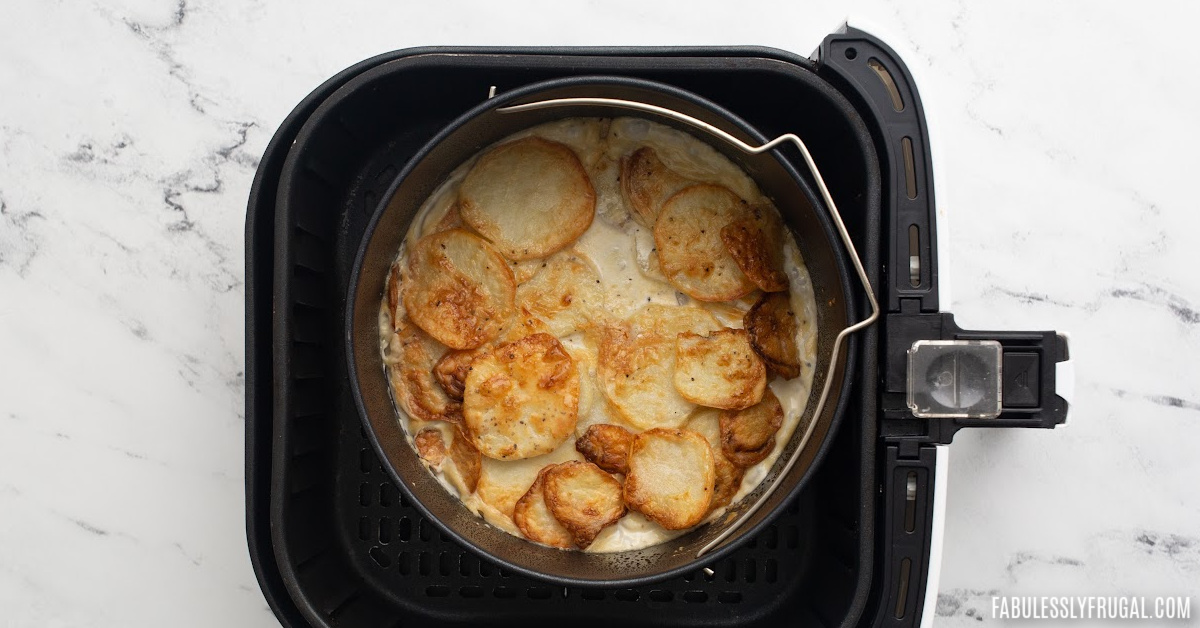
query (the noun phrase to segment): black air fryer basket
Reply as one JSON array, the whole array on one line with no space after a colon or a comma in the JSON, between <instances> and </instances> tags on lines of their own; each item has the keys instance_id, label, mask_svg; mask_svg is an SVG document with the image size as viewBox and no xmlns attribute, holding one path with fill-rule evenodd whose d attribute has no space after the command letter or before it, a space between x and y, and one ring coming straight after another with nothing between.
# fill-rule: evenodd
<instances>
[{"instance_id":1,"label":"black air fryer basket","mask_svg":"<svg viewBox=\"0 0 1200 628\"><path fill-rule=\"evenodd\" d=\"M1056 363L1066 360L1066 342L1053 332L967 332L938 310L933 192L925 121L917 93L905 66L887 46L870 35L849 28L826 38L813 60L766 48L428 48L397 51L362 62L322 84L290 114L267 147L251 190L247 222L247 523L250 554L264 594L283 625L290 628L496 625L763 626L919 625L923 608L933 523L935 447L963 426L1052 427L1065 419L1067 404L1055 391ZM718 560L701 559L686 576L635 588L562 588L512 573L452 542L400 495L370 447L351 397L341 328L351 266L370 214L407 160L450 120L487 98L492 85L503 91L541 80L583 74L621 75L655 80L697 93L736 113L770 137L793 131L806 141L840 209L884 309L884 318L858 336L855 386L827 455L798 497L752 541ZM907 403L909 349L917 340L990 340L1002 367L1003 408L998 417L985 419L915 418Z\"/></svg>"}]
</instances>

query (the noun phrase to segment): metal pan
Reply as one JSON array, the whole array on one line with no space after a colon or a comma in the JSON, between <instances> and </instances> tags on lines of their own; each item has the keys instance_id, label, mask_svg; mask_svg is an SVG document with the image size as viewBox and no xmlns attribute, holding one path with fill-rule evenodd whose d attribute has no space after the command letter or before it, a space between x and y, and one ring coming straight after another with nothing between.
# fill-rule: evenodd
<instances>
[{"instance_id":1,"label":"metal pan","mask_svg":"<svg viewBox=\"0 0 1200 628\"><path fill-rule=\"evenodd\" d=\"M863 268L816 167L800 139L788 134L770 141L733 114L693 94L659 83L620 77L576 77L532 84L487 100L446 127L414 156L396 179L373 216L354 263L347 302L346 345L352 389L369 438L391 475L411 501L451 537L517 572L565 585L636 586L694 569L699 558L717 559L751 536L797 493L822 455L844 405L851 382L843 375L853 371L853 332L875 321L879 311ZM798 427L764 481L719 523L707 524L669 542L639 550L607 554L566 552L533 544L490 526L467 509L430 475L408 443L393 406L378 346L378 309L390 265L418 208L453 169L482 149L515 132L553 120L581 116L613 117L637 115L684 130L711 144L753 177L763 192L774 201L802 251L813 283L818 313L818 347L811 395ZM799 148L804 177L776 146L789 143ZM852 319L857 294L867 295L872 314L865 320Z\"/></svg>"}]
</instances>

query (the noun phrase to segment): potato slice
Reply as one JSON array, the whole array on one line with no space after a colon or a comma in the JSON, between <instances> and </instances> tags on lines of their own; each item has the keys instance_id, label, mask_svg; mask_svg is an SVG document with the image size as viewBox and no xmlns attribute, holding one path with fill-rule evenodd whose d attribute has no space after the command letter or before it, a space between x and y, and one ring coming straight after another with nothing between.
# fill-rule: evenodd
<instances>
[{"instance_id":1,"label":"potato slice","mask_svg":"<svg viewBox=\"0 0 1200 628\"><path fill-rule=\"evenodd\" d=\"M529 539L556 548L569 549L574 547L574 537L554 516L547 505L544 494L545 474L556 466L550 465L541 469L536 479L526 492L516 503L513 509L513 520L520 531Z\"/></svg>"},{"instance_id":2,"label":"potato slice","mask_svg":"<svg viewBox=\"0 0 1200 628\"><path fill-rule=\"evenodd\" d=\"M677 338L676 368L674 374L675 387L684 398L699 405L725 409L739 409L749 407L761 401L766 384L766 368L751 346L748 332L741 329L722 329L706 336L689 332L680 333Z\"/></svg>"},{"instance_id":3,"label":"potato slice","mask_svg":"<svg viewBox=\"0 0 1200 628\"><path fill-rule=\"evenodd\" d=\"M736 494L740 489L745 472L744 468L729 461L722 452L722 442L719 421L719 411L712 409L704 409L695 413L687 424L687 428L702 435L708 443L713 453L715 469L715 477L713 497L709 510L710 512L729 505Z\"/></svg>"},{"instance_id":4,"label":"potato slice","mask_svg":"<svg viewBox=\"0 0 1200 628\"><path fill-rule=\"evenodd\" d=\"M754 349L770 369L785 379L792 379L799 376L801 372L800 350L796 340L798 331L796 316L787 292L765 293L743 318L743 324L750 336L751 343Z\"/></svg>"},{"instance_id":5,"label":"potato slice","mask_svg":"<svg viewBox=\"0 0 1200 628\"><path fill-rule=\"evenodd\" d=\"M782 425L784 418L784 410L776 395L768 389L758 404L739 410L728 410L721 412L719 421L722 440L722 448L726 453L736 455L759 451L772 440Z\"/></svg>"},{"instance_id":6,"label":"potato slice","mask_svg":"<svg viewBox=\"0 0 1200 628\"><path fill-rule=\"evenodd\" d=\"M545 475L544 498L552 514L571 534L576 544L581 548L586 548L604 528L617 522L626 512L621 482L592 463L580 461L568 461L550 468Z\"/></svg>"},{"instance_id":7,"label":"potato slice","mask_svg":"<svg viewBox=\"0 0 1200 628\"><path fill-rule=\"evenodd\" d=\"M638 429L681 426L696 405L682 397L674 385L673 376L675 368L675 339L681 331L710 332L720 327L711 314L697 307L675 307L652 304L646 306L633 316L628 327L608 327L601 336L598 372L602 390L621 420Z\"/></svg>"},{"instance_id":8,"label":"potato slice","mask_svg":"<svg viewBox=\"0 0 1200 628\"><path fill-rule=\"evenodd\" d=\"M586 255L565 249L542 261L538 270L529 280L519 285L516 292L517 304L545 322L549 332L558 337L562 337L587 330L603 315L603 293L600 282L600 274L594 263Z\"/></svg>"},{"instance_id":9,"label":"potato slice","mask_svg":"<svg viewBox=\"0 0 1200 628\"><path fill-rule=\"evenodd\" d=\"M476 493L483 501L505 515L511 517L516 503L527 491L541 469L547 466L570 460L580 459L580 454L575 450L573 441L569 439L551 453L526 459L502 461L486 457L482 458L481 474Z\"/></svg>"},{"instance_id":10,"label":"potato slice","mask_svg":"<svg viewBox=\"0 0 1200 628\"><path fill-rule=\"evenodd\" d=\"M575 241L591 224L595 213L596 195L587 174L575 153L565 145L536 137L529 136L493 148L479 159L464 178L459 191L460 213L464 222L493 243L510 261L546 257Z\"/></svg>"},{"instance_id":11,"label":"potato slice","mask_svg":"<svg viewBox=\"0 0 1200 628\"><path fill-rule=\"evenodd\" d=\"M500 460L523 459L551 452L573 433L577 417L579 397L579 375L573 360L556 338L548 334L538 333L497 347L475 358L465 380L463 410L464 423L474 443L483 455Z\"/></svg>"},{"instance_id":12,"label":"potato slice","mask_svg":"<svg viewBox=\"0 0 1200 628\"><path fill-rule=\"evenodd\" d=\"M582 454L584 458L607 472L623 474L628 473L628 456L633 437L633 433L621 426L609 424L597 424L589 427L585 432L575 443L576 450Z\"/></svg>"},{"instance_id":13,"label":"potato slice","mask_svg":"<svg viewBox=\"0 0 1200 628\"><path fill-rule=\"evenodd\" d=\"M728 460L734 464L744 468L749 468L761 462L770 456L773 451L776 444L776 439L773 435L760 449L747 451L737 451L723 450L723 453Z\"/></svg>"},{"instance_id":14,"label":"potato slice","mask_svg":"<svg viewBox=\"0 0 1200 628\"><path fill-rule=\"evenodd\" d=\"M772 220L774 209L769 207L758 207L753 210L755 215L736 220L721 229L721 238L734 261L749 280L765 292L785 291L789 288L788 278L784 270L783 243L783 225L777 218Z\"/></svg>"},{"instance_id":15,"label":"potato slice","mask_svg":"<svg viewBox=\"0 0 1200 628\"><path fill-rule=\"evenodd\" d=\"M389 272L386 283L386 291L387 310L393 330L398 331L402 324L405 316L401 309L400 282L402 271L400 263L396 261Z\"/></svg>"},{"instance_id":16,"label":"potato slice","mask_svg":"<svg viewBox=\"0 0 1200 628\"><path fill-rule=\"evenodd\" d=\"M465 230L453 229L427 236L418 241L409 253L408 270L401 287L403 303L411 320L431 336L452 349L474 349L497 336L502 326L514 311L515 282L512 273L504 259L483 239Z\"/></svg>"},{"instance_id":17,"label":"potato slice","mask_svg":"<svg viewBox=\"0 0 1200 628\"><path fill-rule=\"evenodd\" d=\"M449 458L454 464L461 485L459 489L465 493L473 493L477 489L481 474L481 454L471 441L471 439L460 430L456 428L449 450Z\"/></svg>"},{"instance_id":18,"label":"potato slice","mask_svg":"<svg viewBox=\"0 0 1200 628\"><path fill-rule=\"evenodd\" d=\"M653 148L645 146L622 158L620 177L622 195L631 209L634 217L640 224L649 228L653 227L664 203L677 192L693 183L688 179L677 174L662 162Z\"/></svg>"},{"instance_id":19,"label":"potato slice","mask_svg":"<svg viewBox=\"0 0 1200 628\"><path fill-rule=\"evenodd\" d=\"M414 438L414 445L421 459L435 467L439 466L445 457L447 452L446 447L441 430L434 428L426 428L418 432Z\"/></svg>"},{"instance_id":20,"label":"potato slice","mask_svg":"<svg viewBox=\"0 0 1200 628\"><path fill-rule=\"evenodd\" d=\"M436 363L433 368L433 375L441 387L450 398L462 402L466 376L469 372L473 359L477 356L476 352L467 350L449 350Z\"/></svg>"},{"instance_id":21,"label":"potato slice","mask_svg":"<svg viewBox=\"0 0 1200 628\"><path fill-rule=\"evenodd\" d=\"M461 423L461 405L449 396L435 381L432 371L434 365L445 351L444 347L414 325L402 324L401 330L392 336L385 357L394 396L403 411L411 417L423 421L446 421L456 423Z\"/></svg>"},{"instance_id":22,"label":"potato slice","mask_svg":"<svg viewBox=\"0 0 1200 628\"><path fill-rule=\"evenodd\" d=\"M741 270L722 240L721 231L726 225L750 215L748 205L725 187L708 184L700 184L686 188L671 197L664 205L654 226L654 234L661 269L668 281L681 291L701 301L727 301L740 298L757 288Z\"/></svg>"},{"instance_id":23,"label":"potato slice","mask_svg":"<svg viewBox=\"0 0 1200 628\"><path fill-rule=\"evenodd\" d=\"M715 480L715 463L713 453L703 435L690 430L657 428L635 435L629 457L629 472L625 479L624 496L627 505L668 530L682 530L698 524L708 513L713 499Z\"/></svg>"}]
</instances>

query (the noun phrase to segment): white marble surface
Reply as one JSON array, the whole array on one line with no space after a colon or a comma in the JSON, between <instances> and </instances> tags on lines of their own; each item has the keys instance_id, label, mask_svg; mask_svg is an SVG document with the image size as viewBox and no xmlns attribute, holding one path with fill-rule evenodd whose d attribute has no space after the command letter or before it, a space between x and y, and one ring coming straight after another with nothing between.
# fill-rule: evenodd
<instances>
[{"instance_id":1,"label":"white marble surface","mask_svg":"<svg viewBox=\"0 0 1200 628\"><path fill-rule=\"evenodd\" d=\"M912 67L931 115L940 207L953 233L942 275L952 282L960 324L987 328L1050 328L1072 330L1080 381L1071 425L1054 431L983 431L961 434L954 445L939 618L947 626L989 622L992 593L1200 594L1200 381L1195 356L1200 353L1200 210L1196 196L1199 92L1189 39L1200 17L1195 4L1079 3L1049 7L1003 3L806 3L694 2L673 7L623 0L566 9L567 3L505 2L467 8L444 2L4 0L0 15L0 620L5 626L275 626L250 569L243 532L243 228L245 199L259 157L279 121L309 90L345 66L389 49L428 44L763 44L807 54L847 17L887 35Z\"/></svg>"}]
</instances>

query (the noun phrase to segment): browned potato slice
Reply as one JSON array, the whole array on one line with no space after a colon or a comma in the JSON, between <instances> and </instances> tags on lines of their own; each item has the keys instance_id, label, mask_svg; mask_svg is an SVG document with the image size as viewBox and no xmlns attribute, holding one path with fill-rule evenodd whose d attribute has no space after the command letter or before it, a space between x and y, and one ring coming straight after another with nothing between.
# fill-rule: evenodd
<instances>
[{"instance_id":1,"label":"browned potato slice","mask_svg":"<svg viewBox=\"0 0 1200 628\"><path fill-rule=\"evenodd\" d=\"M476 356L475 351L459 350L449 350L437 362L433 368L433 374L439 384L450 398L462 402L465 380L473 360Z\"/></svg>"},{"instance_id":2,"label":"browned potato slice","mask_svg":"<svg viewBox=\"0 0 1200 628\"><path fill-rule=\"evenodd\" d=\"M733 498L740 489L745 472L744 468L729 461L722 452L722 444L719 423L719 411L712 409L704 409L696 413L688 422L687 428L702 435L708 443L714 457L715 473L714 492L709 511L713 511L730 504Z\"/></svg>"},{"instance_id":3,"label":"browned potato slice","mask_svg":"<svg viewBox=\"0 0 1200 628\"><path fill-rule=\"evenodd\" d=\"M551 452L572 434L576 423L579 398L579 375L573 360L556 338L548 334L541 333L495 347L475 359L465 380L463 411L464 423L474 443L483 455L500 460L523 459Z\"/></svg>"},{"instance_id":4,"label":"browned potato slice","mask_svg":"<svg viewBox=\"0 0 1200 628\"><path fill-rule=\"evenodd\" d=\"M513 520L520 531L529 539L548 546L566 549L574 547L574 537L554 516L547 505L544 494L545 474L556 466L550 465L543 468L538 474L536 479L525 494L518 500L513 509Z\"/></svg>"},{"instance_id":5,"label":"browned potato slice","mask_svg":"<svg viewBox=\"0 0 1200 628\"><path fill-rule=\"evenodd\" d=\"M727 457L745 457L748 452L760 452L768 443L772 443L775 435L782 425L784 418L784 410L779 400L772 391L767 390L761 402L753 406L737 411L728 410L721 412L719 421L722 440L722 449Z\"/></svg>"},{"instance_id":6,"label":"browned potato slice","mask_svg":"<svg viewBox=\"0 0 1200 628\"><path fill-rule=\"evenodd\" d=\"M715 481L715 463L712 450L703 436L691 430L657 428L635 435L629 457L629 472L625 479L624 496L627 505L669 530L686 529L699 523L708 513L713 498Z\"/></svg>"},{"instance_id":7,"label":"browned potato slice","mask_svg":"<svg viewBox=\"0 0 1200 628\"><path fill-rule=\"evenodd\" d=\"M743 329L722 329L705 336L689 332L680 333L677 338L677 352L674 382L676 388L684 398L696 404L723 409L739 409L749 407L761 401L766 384L766 368L750 345L749 335Z\"/></svg>"},{"instance_id":8,"label":"browned potato slice","mask_svg":"<svg viewBox=\"0 0 1200 628\"><path fill-rule=\"evenodd\" d=\"M507 259L520 260L545 257L567 246L585 232L592 222L595 213L596 195L587 174L575 153L565 145L536 137L525 137L494 148L480 158L464 178L459 191L459 208L463 221L493 243Z\"/></svg>"},{"instance_id":9,"label":"browned potato slice","mask_svg":"<svg viewBox=\"0 0 1200 628\"><path fill-rule=\"evenodd\" d=\"M411 320L439 342L456 349L475 348L494 338L514 310L515 280L505 260L483 239L461 228L428 235L418 241L409 253L408 272L401 287L403 303Z\"/></svg>"},{"instance_id":10,"label":"browned potato slice","mask_svg":"<svg viewBox=\"0 0 1200 628\"><path fill-rule=\"evenodd\" d=\"M726 188L709 184L700 184L686 188L671 197L664 205L654 226L654 234L661 270L668 280L681 291L701 301L727 301L739 298L753 291L756 286L740 269L722 240L720 231L727 225L750 214L745 202Z\"/></svg>"},{"instance_id":11,"label":"browned potato slice","mask_svg":"<svg viewBox=\"0 0 1200 628\"><path fill-rule=\"evenodd\" d=\"M461 421L461 405L447 395L445 391L435 382L431 369L446 349L414 325L403 325L400 331L393 335L390 341L385 361L390 372L389 378L395 398L400 406L410 417L423 421L447 421L456 423Z\"/></svg>"},{"instance_id":12,"label":"browned potato slice","mask_svg":"<svg viewBox=\"0 0 1200 628\"><path fill-rule=\"evenodd\" d=\"M576 544L581 548L586 548L604 528L615 523L625 514L626 510L622 495L622 486L619 481L592 463L580 461L568 461L550 468L545 475L544 497L553 515L571 534Z\"/></svg>"},{"instance_id":13,"label":"browned potato slice","mask_svg":"<svg viewBox=\"0 0 1200 628\"><path fill-rule=\"evenodd\" d=\"M401 268L399 261L392 266L387 278L386 287L387 310L393 330L399 330L403 323L400 309L401 303L400 290Z\"/></svg>"},{"instance_id":14,"label":"browned potato slice","mask_svg":"<svg viewBox=\"0 0 1200 628\"><path fill-rule=\"evenodd\" d=\"M759 220L748 217L734 221L721 229L721 237L728 251L742 272L759 288L767 292L785 291L789 288L788 278L784 270L784 263L781 233L768 233ZM756 211L764 213L772 210L768 208L761 208Z\"/></svg>"},{"instance_id":15,"label":"browned potato slice","mask_svg":"<svg viewBox=\"0 0 1200 628\"><path fill-rule=\"evenodd\" d=\"M526 493L540 470L546 466L579 458L579 454L575 451L573 442L569 439L551 453L520 460L497 460L483 456L481 474L476 493L480 499L505 515L511 517L516 503L520 497Z\"/></svg>"},{"instance_id":16,"label":"browned potato slice","mask_svg":"<svg viewBox=\"0 0 1200 628\"><path fill-rule=\"evenodd\" d=\"M414 445L420 457L427 462L435 467L441 464L447 452L445 443L441 431L435 428L426 428L417 433L414 439Z\"/></svg>"},{"instance_id":17,"label":"browned potato slice","mask_svg":"<svg viewBox=\"0 0 1200 628\"><path fill-rule=\"evenodd\" d=\"M599 282L600 274L593 262L584 255L571 250L565 250L557 253L542 261L536 273L527 281L519 285L516 292L516 302L535 316L545 322L550 333L559 337L586 330L603 314L603 292Z\"/></svg>"},{"instance_id":18,"label":"browned potato slice","mask_svg":"<svg viewBox=\"0 0 1200 628\"><path fill-rule=\"evenodd\" d=\"M644 226L652 228L664 203L677 192L693 183L667 167L658 157L653 148L645 146L622 158L620 178L622 193L636 220Z\"/></svg>"},{"instance_id":19,"label":"browned potato slice","mask_svg":"<svg viewBox=\"0 0 1200 628\"><path fill-rule=\"evenodd\" d=\"M694 404L681 396L673 381L676 335L685 331L704 333L718 329L719 325L711 314L697 307L676 307L652 304L645 307L632 317L629 328L613 327L605 329L601 339L598 372L602 390L621 420L638 429L681 426L695 408Z\"/></svg>"},{"instance_id":20,"label":"browned potato slice","mask_svg":"<svg viewBox=\"0 0 1200 628\"><path fill-rule=\"evenodd\" d=\"M743 316L743 325L750 335L751 344L767 365L776 373L786 379L792 379L800 375L801 371L800 351L796 339L798 332L796 318L787 292L763 294L757 303Z\"/></svg>"},{"instance_id":21,"label":"browned potato slice","mask_svg":"<svg viewBox=\"0 0 1200 628\"><path fill-rule=\"evenodd\" d=\"M734 464L744 468L749 468L765 460L773 451L776 443L776 439L773 435L760 449L747 451L732 451L724 448L722 452L727 459Z\"/></svg>"},{"instance_id":22,"label":"browned potato slice","mask_svg":"<svg viewBox=\"0 0 1200 628\"><path fill-rule=\"evenodd\" d=\"M480 480L481 468L481 454L468 437L460 430L456 428L449 450L449 457L453 461L462 485L461 489L468 493L473 493L476 489Z\"/></svg>"},{"instance_id":23,"label":"browned potato slice","mask_svg":"<svg viewBox=\"0 0 1200 628\"><path fill-rule=\"evenodd\" d=\"M628 430L620 426L608 424L597 424L589 427L583 435L576 442L576 449L589 461L595 464L602 469L611 473L628 474L628 454L634 435Z\"/></svg>"}]
</instances>

